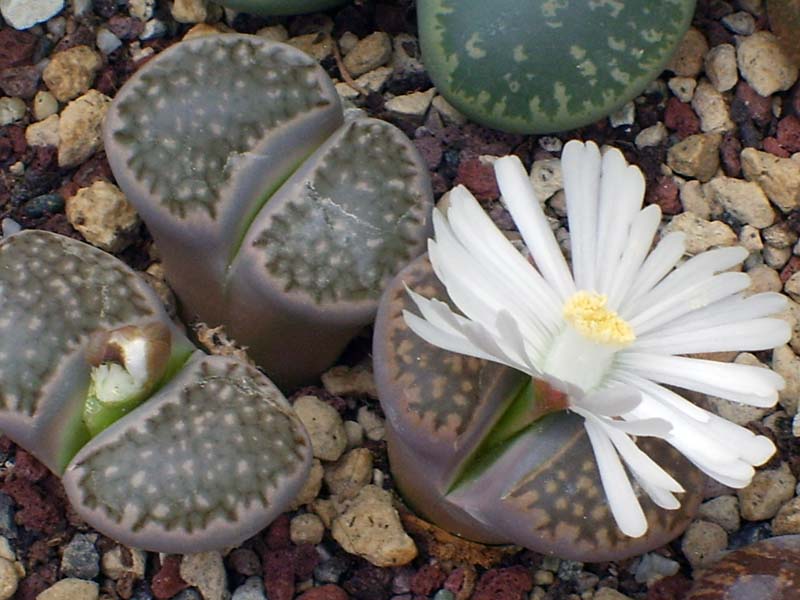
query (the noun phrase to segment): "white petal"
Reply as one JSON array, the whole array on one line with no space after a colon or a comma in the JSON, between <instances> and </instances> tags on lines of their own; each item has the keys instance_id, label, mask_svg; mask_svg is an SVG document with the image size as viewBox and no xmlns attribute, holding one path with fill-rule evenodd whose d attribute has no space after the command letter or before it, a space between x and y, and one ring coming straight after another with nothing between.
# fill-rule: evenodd
<instances>
[{"instance_id":1,"label":"white petal","mask_svg":"<svg viewBox=\"0 0 800 600\"><path fill-rule=\"evenodd\" d=\"M595 273L594 264L597 247L597 224L598 196L600 185L601 156L597 145L592 142L582 143L572 139L564 146L561 158L569 226L573 273L576 287L580 289L594 289L594 279Z\"/></svg>"},{"instance_id":2,"label":"white petal","mask_svg":"<svg viewBox=\"0 0 800 600\"><path fill-rule=\"evenodd\" d=\"M598 293L607 293L628 239L629 229L635 217L641 209L645 188L644 176L637 167L627 165L622 153L612 148L603 155L601 181L600 202L598 210L598 231L596 284Z\"/></svg>"},{"instance_id":3,"label":"white petal","mask_svg":"<svg viewBox=\"0 0 800 600\"><path fill-rule=\"evenodd\" d=\"M702 308L741 291L750 286L750 278L746 273L726 272L687 286L681 290L657 300L648 308L642 311L628 321L638 336L660 327L694 310Z\"/></svg>"},{"instance_id":4,"label":"white petal","mask_svg":"<svg viewBox=\"0 0 800 600\"><path fill-rule=\"evenodd\" d=\"M680 503L670 491L651 485L648 481L639 478L635 472L634 476L642 488L656 505L666 510L675 510L680 508Z\"/></svg>"},{"instance_id":5,"label":"white petal","mask_svg":"<svg viewBox=\"0 0 800 600\"><path fill-rule=\"evenodd\" d=\"M688 260L676 269L650 291L635 301L626 314L626 318L635 318L641 312L646 310L665 297L669 297L691 285L708 278L712 275L726 270L742 262L749 255L743 247L727 247L707 251Z\"/></svg>"},{"instance_id":6,"label":"white petal","mask_svg":"<svg viewBox=\"0 0 800 600\"><path fill-rule=\"evenodd\" d=\"M786 321L770 318L763 318L698 329L692 331L663 336L659 329L637 339L630 348L634 351L673 354L685 354L728 351L750 351L769 350L787 343L791 337L791 328Z\"/></svg>"},{"instance_id":7,"label":"white petal","mask_svg":"<svg viewBox=\"0 0 800 600\"><path fill-rule=\"evenodd\" d=\"M506 205L525 242L529 249L539 270L562 301L575 293L575 286L565 259L538 201L527 173L520 160L515 156L507 156L497 160L494 164L498 185Z\"/></svg>"},{"instance_id":8,"label":"white petal","mask_svg":"<svg viewBox=\"0 0 800 600\"><path fill-rule=\"evenodd\" d=\"M744 460L755 466L763 464L773 456L776 450L774 443L766 436L757 435L747 429L720 417L712 414L710 421L710 427L721 439L729 440L731 446L736 448L737 455Z\"/></svg>"},{"instance_id":9,"label":"white petal","mask_svg":"<svg viewBox=\"0 0 800 600\"><path fill-rule=\"evenodd\" d=\"M700 423L708 422L710 413L676 393L650 380L623 370L619 370L614 373L614 380L623 385L629 385L638 389L648 397L663 405L667 406L681 414ZM655 415L673 422L673 417L671 413Z\"/></svg>"},{"instance_id":10,"label":"white petal","mask_svg":"<svg viewBox=\"0 0 800 600\"><path fill-rule=\"evenodd\" d=\"M629 412L635 408L641 400L640 393L635 388L624 386L618 386L589 393L573 401L579 406L585 410L597 415L610 416L617 416Z\"/></svg>"},{"instance_id":11,"label":"white petal","mask_svg":"<svg viewBox=\"0 0 800 600\"><path fill-rule=\"evenodd\" d=\"M609 438L601 427L587 419L584 424L593 449L603 487L609 503L609 507L620 530L625 534L631 537L639 537L646 533L648 525L643 511L635 494L625 471Z\"/></svg>"},{"instance_id":12,"label":"white petal","mask_svg":"<svg viewBox=\"0 0 800 600\"><path fill-rule=\"evenodd\" d=\"M784 387L783 378L769 369L752 366L676 356L666 356L650 354L624 353L616 357L623 368L629 369L645 378L721 397L738 402L759 407L772 407L777 401L777 392Z\"/></svg>"},{"instance_id":13,"label":"white petal","mask_svg":"<svg viewBox=\"0 0 800 600\"><path fill-rule=\"evenodd\" d=\"M629 290L620 305L619 313L625 318L630 317L630 307L638 298L647 293L673 269L685 252L685 241L686 235L682 232L671 232L662 238L646 259L636 276Z\"/></svg>"},{"instance_id":14,"label":"white petal","mask_svg":"<svg viewBox=\"0 0 800 600\"><path fill-rule=\"evenodd\" d=\"M661 214L660 206L654 204L647 207L637 214L631 226L625 250L608 291L608 307L617 311L622 300L628 292L652 245L654 236L660 222Z\"/></svg>"}]
</instances>

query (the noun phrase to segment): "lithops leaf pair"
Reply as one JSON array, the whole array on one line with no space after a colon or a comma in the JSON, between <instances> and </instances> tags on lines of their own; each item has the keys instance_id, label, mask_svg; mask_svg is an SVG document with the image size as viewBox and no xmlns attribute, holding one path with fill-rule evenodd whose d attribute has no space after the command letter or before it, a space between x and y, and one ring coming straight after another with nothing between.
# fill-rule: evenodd
<instances>
[{"instance_id":1,"label":"lithops leaf pair","mask_svg":"<svg viewBox=\"0 0 800 600\"><path fill-rule=\"evenodd\" d=\"M538 391L530 386L530 378L513 369L440 349L424 341L407 327L402 310L416 310L405 286L427 297L448 298L434 274L426 255L412 262L387 288L377 316L373 351L376 382L387 419L388 449L393 475L405 499L420 513L440 525L468 538L489 543L513 543L544 553L582 561L608 561L638 554L668 542L684 530L701 499L703 476L676 451L656 439L638 440L643 449L686 486L680 510L664 511L644 497L642 503L649 525L646 535L631 539L620 532L608 507L591 446L579 417L565 413L551 414L531 424L525 415L535 411Z\"/></svg>"},{"instance_id":2,"label":"lithops leaf pair","mask_svg":"<svg viewBox=\"0 0 800 600\"><path fill-rule=\"evenodd\" d=\"M265 16L280 15L290 15L301 14L325 10L344 4L348 0L223 0L218 4L237 10L248 13Z\"/></svg>"},{"instance_id":3,"label":"lithops leaf pair","mask_svg":"<svg viewBox=\"0 0 800 600\"><path fill-rule=\"evenodd\" d=\"M544 133L580 127L603 117L640 93L663 68L688 26L694 11L695 0L668 0L661 2L643 2L636 0L593 2L570 0L502 0L494 2L471 0L419 0L417 4L419 32L424 63L439 92L461 111L475 121L498 129L523 133Z\"/></svg>"},{"instance_id":4,"label":"lithops leaf pair","mask_svg":"<svg viewBox=\"0 0 800 600\"><path fill-rule=\"evenodd\" d=\"M106 152L119 184L145 220L160 249L167 275L189 318L198 318L211 325L224 324L227 334L243 346L279 385L290 387L312 379L333 362L348 341L374 317L380 292L397 271L423 250L429 227L432 193L426 167L410 141L396 127L379 120L357 117L345 119L332 82L314 60L292 47L245 35L223 35L196 39L176 45L149 62L121 89L110 108L105 131Z\"/></svg>"},{"instance_id":5,"label":"lithops leaf pair","mask_svg":"<svg viewBox=\"0 0 800 600\"><path fill-rule=\"evenodd\" d=\"M302 425L278 389L256 369L229 358L208 356L196 350L167 316L157 296L136 273L112 256L86 244L48 232L22 231L0 241L0 301L4 315L0 323L0 429L60 476L74 508L92 527L128 545L161 552L195 552L236 544L257 532L288 506L306 478L311 458L309 442Z\"/></svg>"}]
</instances>

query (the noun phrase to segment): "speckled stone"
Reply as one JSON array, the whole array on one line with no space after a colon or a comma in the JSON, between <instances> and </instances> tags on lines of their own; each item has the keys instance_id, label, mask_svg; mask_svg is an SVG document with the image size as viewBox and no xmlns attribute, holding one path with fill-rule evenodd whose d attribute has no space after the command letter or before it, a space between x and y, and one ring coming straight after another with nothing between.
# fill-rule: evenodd
<instances>
[{"instance_id":1,"label":"speckled stone","mask_svg":"<svg viewBox=\"0 0 800 600\"><path fill-rule=\"evenodd\" d=\"M698 519L692 523L684 534L681 546L683 553L694 568L704 568L717 561L728 544L728 536L724 529L715 523Z\"/></svg>"},{"instance_id":2,"label":"speckled stone","mask_svg":"<svg viewBox=\"0 0 800 600\"><path fill-rule=\"evenodd\" d=\"M100 567L99 563L100 559L99 554L94 544L94 536L78 533L71 540L64 548L60 568L63 575L76 578L89 580L96 578L100 571Z\"/></svg>"},{"instance_id":3,"label":"speckled stone","mask_svg":"<svg viewBox=\"0 0 800 600\"><path fill-rule=\"evenodd\" d=\"M686 600L792 600L800 598L800 535L792 535L764 540L728 554L696 581Z\"/></svg>"},{"instance_id":4,"label":"speckled stone","mask_svg":"<svg viewBox=\"0 0 800 600\"><path fill-rule=\"evenodd\" d=\"M794 495L796 480L786 463L781 463L780 467L776 469L765 470L757 472L752 481L747 487L737 491L740 503L740 511L743 518L752 521L768 519L776 515L780 507Z\"/></svg>"}]
</instances>

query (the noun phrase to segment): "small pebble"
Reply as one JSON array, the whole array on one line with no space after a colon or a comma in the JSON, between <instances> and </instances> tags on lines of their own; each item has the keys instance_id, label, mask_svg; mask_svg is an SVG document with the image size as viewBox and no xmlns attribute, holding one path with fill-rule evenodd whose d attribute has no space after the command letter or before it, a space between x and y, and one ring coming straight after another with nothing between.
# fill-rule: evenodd
<instances>
[{"instance_id":1,"label":"small pebble","mask_svg":"<svg viewBox=\"0 0 800 600\"><path fill-rule=\"evenodd\" d=\"M668 134L667 130L663 122L658 122L656 124L646 128L639 132L635 138L635 143L638 148L654 147L660 145L666 138Z\"/></svg>"},{"instance_id":2,"label":"small pebble","mask_svg":"<svg viewBox=\"0 0 800 600\"><path fill-rule=\"evenodd\" d=\"M755 20L752 15L747 12L741 11L727 15L721 19L724 26L734 33L741 35L751 35L755 30Z\"/></svg>"},{"instance_id":3,"label":"small pebble","mask_svg":"<svg viewBox=\"0 0 800 600\"><path fill-rule=\"evenodd\" d=\"M631 125L635 122L635 105L633 101L629 101L617 110L609 115L609 122L612 128L614 128Z\"/></svg>"},{"instance_id":4,"label":"small pebble","mask_svg":"<svg viewBox=\"0 0 800 600\"><path fill-rule=\"evenodd\" d=\"M200 592L203 600L223 600L227 594L227 578L222 556L219 552L204 552L185 555L181 561L179 569L180 576L186 583L197 588Z\"/></svg>"},{"instance_id":5,"label":"small pebble","mask_svg":"<svg viewBox=\"0 0 800 600\"><path fill-rule=\"evenodd\" d=\"M68 577L90 580L96 578L100 571L100 556L94 544L95 536L79 533L74 536L64 548L60 566L60 570L62 574Z\"/></svg>"},{"instance_id":6,"label":"small pebble","mask_svg":"<svg viewBox=\"0 0 800 600\"><path fill-rule=\"evenodd\" d=\"M644 554L636 567L635 574L635 580L639 583L645 583L649 584L662 577L673 575L678 572L680 565L675 561L667 558L659 554L653 552Z\"/></svg>"},{"instance_id":7,"label":"small pebble","mask_svg":"<svg viewBox=\"0 0 800 600\"><path fill-rule=\"evenodd\" d=\"M783 504L793 497L797 481L786 463L782 462L779 468L767 470L757 471L749 486L737 491L740 504L740 513L745 520L758 521L773 518Z\"/></svg>"},{"instance_id":8,"label":"small pebble","mask_svg":"<svg viewBox=\"0 0 800 600\"><path fill-rule=\"evenodd\" d=\"M53 94L47 91L42 90L37 92L33 102L33 113L34 117L37 121L41 121L52 115L57 114L59 106L58 102Z\"/></svg>"},{"instance_id":9,"label":"small pebble","mask_svg":"<svg viewBox=\"0 0 800 600\"><path fill-rule=\"evenodd\" d=\"M697 79L690 77L674 77L669 79L668 84L669 88L681 102L688 103L692 100L697 83Z\"/></svg>"},{"instance_id":10,"label":"small pebble","mask_svg":"<svg viewBox=\"0 0 800 600\"><path fill-rule=\"evenodd\" d=\"M19 581L19 574L13 562L4 558L0 558L0 600L7 600L13 597L17 589Z\"/></svg>"},{"instance_id":11,"label":"small pebble","mask_svg":"<svg viewBox=\"0 0 800 600\"><path fill-rule=\"evenodd\" d=\"M9 125L22 119L26 112L27 108L25 103L22 99L14 97L2 97L0 100L0 126Z\"/></svg>"},{"instance_id":12,"label":"small pebble","mask_svg":"<svg viewBox=\"0 0 800 600\"><path fill-rule=\"evenodd\" d=\"M64 0L2 0L0 3L0 12L7 23L12 27L18 30L25 30L30 28L39 23L46 21L61 11L64 6Z\"/></svg>"},{"instance_id":13,"label":"small pebble","mask_svg":"<svg viewBox=\"0 0 800 600\"><path fill-rule=\"evenodd\" d=\"M327 461L336 461L343 453L347 445L347 435L340 415L333 407L313 395L305 395L296 399L294 403L294 409L307 431L311 440L314 457Z\"/></svg>"},{"instance_id":14,"label":"small pebble","mask_svg":"<svg viewBox=\"0 0 800 600\"><path fill-rule=\"evenodd\" d=\"M114 33L103 27L99 27L97 32L96 41L97 47L103 54L107 55L115 51L122 45L122 41Z\"/></svg>"},{"instance_id":15,"label":"small pebble","mask_svg":"<svg viewBox=\"0 0 800 600\"><path fill-rule=\"evenodd\" d=\"M308 513L294 516L290 522L290 536L291 540L295 545L306 544L316 545L322 541L325 529L324 525L318 516L312 513Z\"/></svg>"},{"instance_id":16,"label":"small pebble","mask_svg":"<svg viewBox=\"0 0 800 600\"><path fill-rule=\"evenodd\" d=\"M234 590L231 600L267 600L264 591L264 586L262 578L254 576L248 578L246 581Z\"/></svg>"},{"instance_id":17,"label":"small pebble","mask_svg":"<svg viewBox=\"0 0 800 600\"><path fill-rule=\"evenodd\" d=\"M718 560L721 556L728 543L728 538L724 529L717 524L701 520L693 521L682 537L681 549L693 568L699 568L706 567Z\"/></svg>"},{"instance_id":18,"label":"small pebble","mask_svg":"<svg viewBox=\"0 0 800 600\"><path fill-rule=\"evenodd\" d=\"M36 600L97 600L99 597L99 587L96 582L73 578L66 578L58 581L50 587L36 596Z\"/></svg>"},{"instance_id":19,"label":"small pebble","mask_svg":"<svg viewBox=\"0 0 800 600\"><path fill-rule=\"evenodd\" d=\"M776 37L768 31L758 31L749 36L737 37L737 60L741 75L756 92L763 97L768 97L778 91L788 90L798 78L798 68L784 53Z\"/></svg>"}]
</instances>

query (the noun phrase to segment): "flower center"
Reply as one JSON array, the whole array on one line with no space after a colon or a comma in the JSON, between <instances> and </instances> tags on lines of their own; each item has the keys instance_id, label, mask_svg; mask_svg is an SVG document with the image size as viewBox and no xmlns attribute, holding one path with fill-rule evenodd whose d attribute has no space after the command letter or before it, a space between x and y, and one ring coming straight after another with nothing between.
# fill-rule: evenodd
<instances>
[{"instance_id":1,"label":"flower center","mask_svg":"<svg viewBox=\"0 0 800 600\"><path fill-rule=\"evenodd\" d=\"M555 339L545 360L544 371L552 376L577 386L587 392L599 385L605 377L611 365L616 352L627 346L635 340L635 335L632 327L614 311L607 308L607 297L590 291L579 291L568 299L563 308L563 315L567 325Z\"/></svg>"},{"instance_id":2,"label":"flower center","mask_svg":"<svg viewBox=\"0 0 800 600\"><path fill-rule=\"evenodd\" d=\"M602 344L612 344L616 346L627 346L635 340L635 335L631 326L615 312L607 308L607 296L583 290L576 293L568 299L563 308L563 315L566 321L585 337L594 342Z\"/></svg>"}]
</instances>

